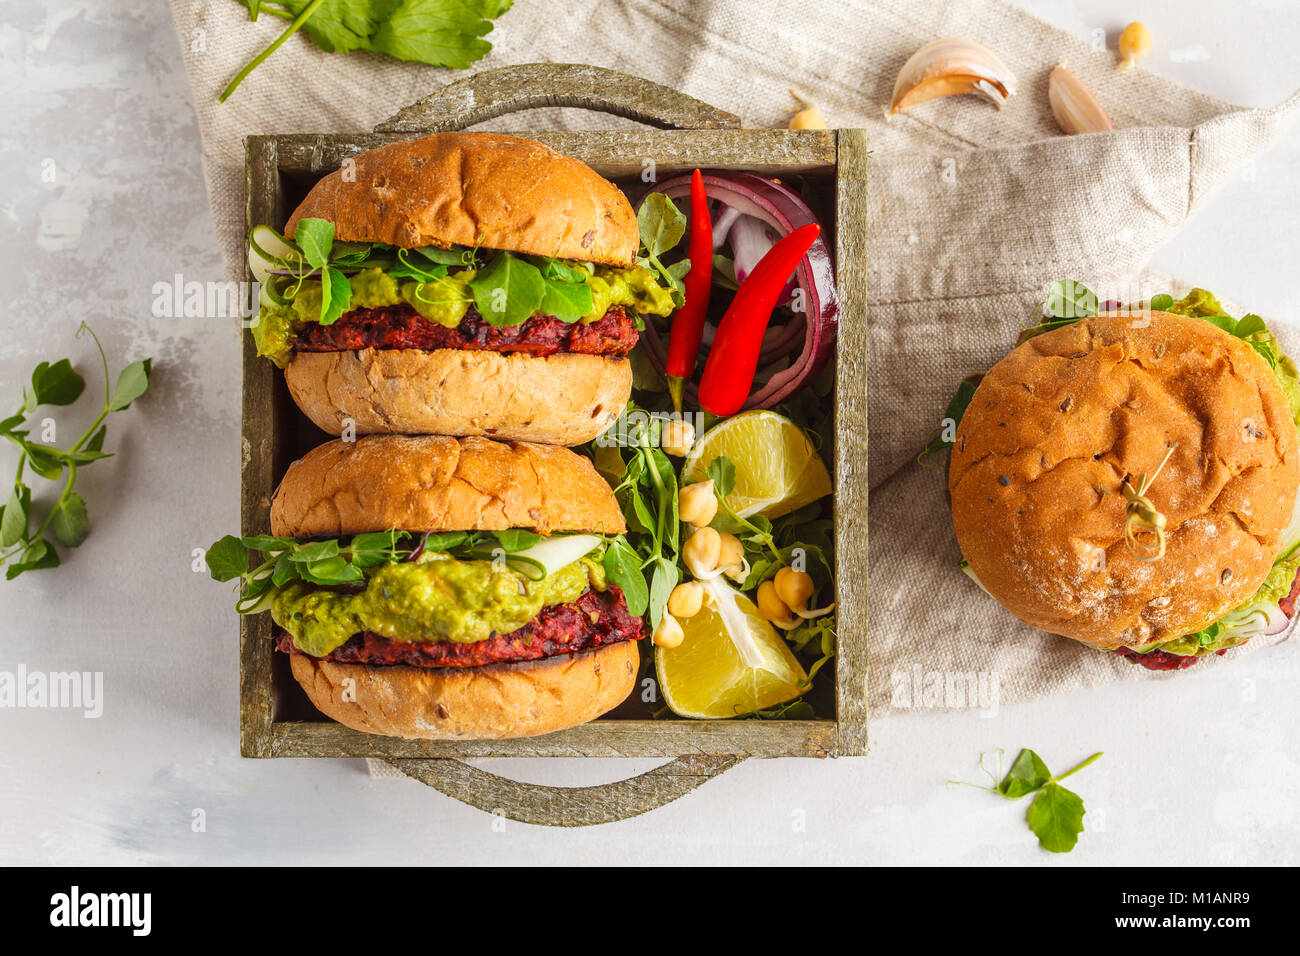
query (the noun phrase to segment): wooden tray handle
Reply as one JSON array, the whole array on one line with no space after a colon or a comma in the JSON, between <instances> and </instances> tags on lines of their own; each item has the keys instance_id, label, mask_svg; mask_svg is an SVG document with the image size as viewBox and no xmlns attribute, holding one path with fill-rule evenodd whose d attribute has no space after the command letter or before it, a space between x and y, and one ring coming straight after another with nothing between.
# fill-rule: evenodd
<instances>
[{"instance_id":1,"label":"wooden tray handle","mask_svg":"<svg viewBox=\"0 0 1300 956\"><path fill-rule=\"evenodd\" d=\"M427 133L460 130L477 123L520 110L542 107L565 106L591 109L626 117L652 126L669 129L714 128L740 128L740 118L669 87L606 68L579 64L531 63L481 72L451 83L407 107L374 128L377 133Z\"/></svg>"},{"instance_id":2,"label":"wooden tray handle","mask_svg":"<svg viewBox=\"0 0 1300 956\"><path fill-rule=\"evenodd\" d=\"M743 755L684 755L643 774L617 782L595 786L566 788L522 783L477 768L452 758L418 759L394 759L389 761L396 769L453 798L485 812L536 825L572 827L596 825L630 818L664 805L688 793L742 760Z\"/></svg>"}]
</instances>

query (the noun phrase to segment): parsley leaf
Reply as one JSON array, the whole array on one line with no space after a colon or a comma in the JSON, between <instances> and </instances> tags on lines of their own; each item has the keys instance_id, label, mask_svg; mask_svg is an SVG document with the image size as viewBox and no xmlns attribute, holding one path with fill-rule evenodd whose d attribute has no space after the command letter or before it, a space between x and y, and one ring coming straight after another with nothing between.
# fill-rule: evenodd
<instances>
[{"instance_id":1,"label":"parsley leaf","mask_svg":"<svg viewBox=\"0 0 1300 956\"><path fill-rule=\"evenodd\" d=\"M285 30L234 77L217 99L223 103L242 81L300 28L325 52L347 53L360 49L388 55L397 59L447 67L465 68L491 50L491 44L481 38L493 29L492 21L510 9L513 0L236 0L249 10L250 20L256 20L260 11L291 21Z\"/></svg>"},{"instance_id":2,"label":"parsley leaf","mask_svg":"<svg viewBox=\"0 0 1300 956\"><path fill-rule=\"evenodd\" d=\"M326 52L347 53L356 50L369 48L369 39L379 27L383 18L388 16L401 5L402 0L323 0L307 20L303 28L311 39ZM263 0L263 7L281 6L294 17L299 16L312 0Z\"/></svg>"},{"instance_id":3,"label":"parsley leaf","mask_svg":"<svg viewBox=\"0 0 1300 956\"><path fill-rule=\"evenodd\" d=\"M486 5L472 0L403 0L397 10L390 14L369 39L369 48L400 60L426 63L431 65L464 69L487 54L492 48L492 44L480 38L493 29L492 22L480 17L480 9Z\"/></svg>"}]
</instances>

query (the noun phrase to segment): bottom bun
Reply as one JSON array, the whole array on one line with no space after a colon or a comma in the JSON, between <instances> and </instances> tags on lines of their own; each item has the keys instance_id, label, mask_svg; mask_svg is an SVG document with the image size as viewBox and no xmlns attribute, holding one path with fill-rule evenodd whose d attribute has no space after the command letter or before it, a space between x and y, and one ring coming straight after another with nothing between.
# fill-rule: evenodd
<instances>
[{"instance_id":1,"label":"bottom bun","mask_svg":"<svg viewBox=\"0 0 1300 956\"><path fill-rule=\"evenodd\" d=\"M335 663L297 654L291 655L291 671L318 710L342 724L360 732L412 739L497 739L536 736L574 726L598 717L621 703L634 689L640 654L635 641L625 641L590 651L558 655L539 661L459 669L425 669L403 666L375 666Z\"/></svg>"},{"instance_id":2,"label":"bottom bun","mask_svg":"<svg viewBox=\"0 0 1300 956\"><path fill-rule=\"evenodd\" d=\"M351 420L357 434L389 433L481 436L574 446L595 438L617 419L630 398L632 377L629 359L585 354L564 353L542 356L481 350L367 350L341 352L297 353L285 371L286 384L301 410L321 429L337 437Z\"/></svg>"}]
</instances>

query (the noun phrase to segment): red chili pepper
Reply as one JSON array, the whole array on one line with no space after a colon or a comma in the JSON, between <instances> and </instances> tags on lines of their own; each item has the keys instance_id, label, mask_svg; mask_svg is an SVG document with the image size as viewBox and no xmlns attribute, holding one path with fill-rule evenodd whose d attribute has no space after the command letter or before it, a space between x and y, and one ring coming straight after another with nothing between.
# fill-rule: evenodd
<instances>
[{"instance_id":1,"label":"red chili pepper","mask_svg":"<svg viewBox=\"0 0 1300 956\"><path fill-rule=\"evenodd\" d=\"M677 412L682 410L682 395L685 382L693 372L701 345L712 283L713 257L712 225L708 207L708 199L700 171L696 169L693 173L690 192L690 232L688 254L691 266L685 280L685 304L674 314L666 362L666 371L669 389Z\"/></svg>"},{"instance_id":2,"label":"red chili pepper","mask_svg":"<svg viewBox=\"0 0 1300 956\"><path fill-rule=\"evenodd\" d=\"M704 370L699 391L700 407L720 416L732 415L741 409L752 388L764 333L787 280L821 232L819 224L810 223L786 235L766 253L740 287L719 324Z\"/></svg>"}]
</instances>

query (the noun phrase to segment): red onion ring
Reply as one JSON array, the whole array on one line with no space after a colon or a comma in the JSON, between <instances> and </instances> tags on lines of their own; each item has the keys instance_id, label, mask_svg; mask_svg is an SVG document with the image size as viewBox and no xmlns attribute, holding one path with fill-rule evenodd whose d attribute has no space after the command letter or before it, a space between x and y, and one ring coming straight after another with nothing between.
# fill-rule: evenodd
<instances>
[{"instance_id":1,"label":"red onion ring","mask_svg":"<svg viewBox=\"0 0 1300 956\"><path fill-rule=\"evenodd\" d=\"M791 356L794 345L802 336L802 347L787 368L776 371L765 383L757 382L743 408L769 408L788 398L823 367L833 351L839 315L833 263L825 238L818 238L796 270L797 287L803 291L805 311L781 327L782 332L765 344L760 354L760 367ZM762 220L783 236L803 225L818 221L802 197L783 184L751 173L703 174L707 196L727 207ZM662 373L665 369L666 347L649 321L643 334L648 356ZM659 192L675 200L689 195L690 175L682 175L665 181L646 193ZM644 199L643 195L637 204L638 211ZM717 220L728 214L724 211Z\"/></svg>"}]
</instances>

